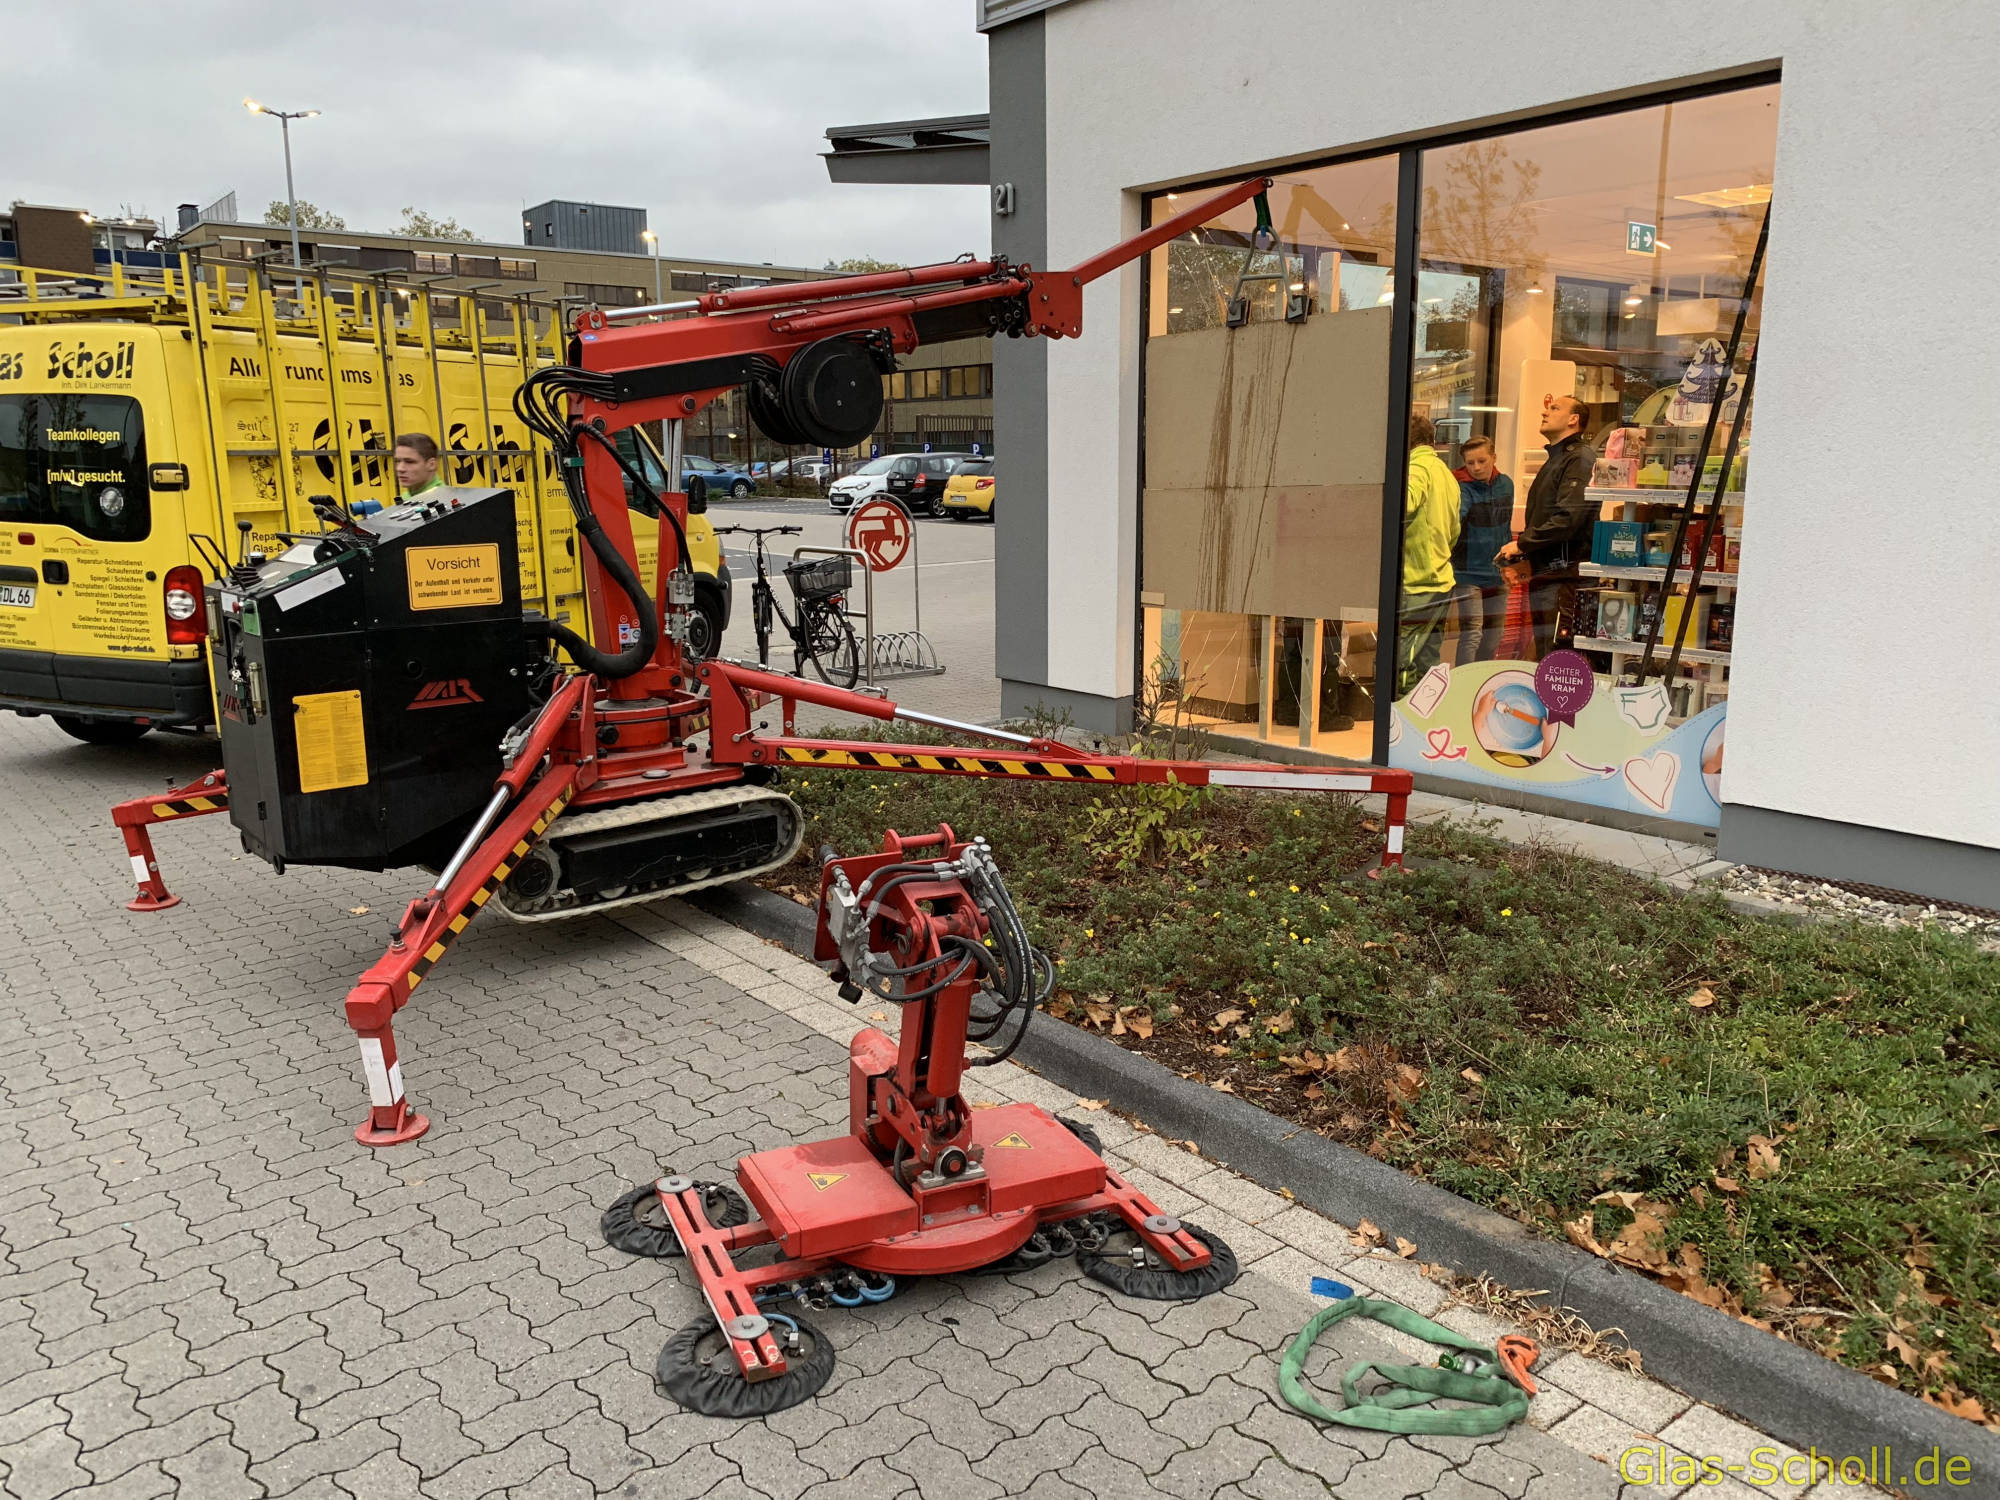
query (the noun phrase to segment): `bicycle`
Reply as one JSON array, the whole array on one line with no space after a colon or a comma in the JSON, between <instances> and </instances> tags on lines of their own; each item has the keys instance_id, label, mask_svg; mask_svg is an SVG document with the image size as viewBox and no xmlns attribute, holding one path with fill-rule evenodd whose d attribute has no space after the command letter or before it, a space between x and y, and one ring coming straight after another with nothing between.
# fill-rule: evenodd
<instances>
[{"instance_id":1,"label":"bicycle","mask_svg":"<svg viewBox=\"0 0 2000 1500\"><path fill-rule=\"evenodd\" d=\"M841 555L787 563L783 570L799 609L796 620L786 615L768 579L764 538L768 535L802 535L802 526L763 527L731 526L714 528L717 535L750 534L754 540L756 574L752 587L752 616L757 639L759 665L768 668L774 614L783 625L795 648L795 675L802 675L808 660L821 680L836 687L853 688L860 677L859 646L842 604L852 582L851 560Z\"/></svg>"}]
</instances>

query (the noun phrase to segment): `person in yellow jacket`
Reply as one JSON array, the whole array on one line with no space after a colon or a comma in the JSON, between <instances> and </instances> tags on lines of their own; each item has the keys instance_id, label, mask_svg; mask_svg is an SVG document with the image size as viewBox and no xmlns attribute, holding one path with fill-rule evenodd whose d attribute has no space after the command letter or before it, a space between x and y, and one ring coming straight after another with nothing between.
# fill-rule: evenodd
<instances>
[{"instance_id":1,"label":"person in yellow jacket","mask_svg":"<svg viewBox=\"0 0 2000 1500\"><path fill-rule=\"evenodd\" d=\"M1398 623L1396 699L1402 699L1441 658L1445 622L1456 581L1450 559L1460 531L1460 486L1435 450L1435 426L1427 415L1412 412L1409 423L1409 462L1405 506L1401 600Z\"/></svg>"}]
</instances>

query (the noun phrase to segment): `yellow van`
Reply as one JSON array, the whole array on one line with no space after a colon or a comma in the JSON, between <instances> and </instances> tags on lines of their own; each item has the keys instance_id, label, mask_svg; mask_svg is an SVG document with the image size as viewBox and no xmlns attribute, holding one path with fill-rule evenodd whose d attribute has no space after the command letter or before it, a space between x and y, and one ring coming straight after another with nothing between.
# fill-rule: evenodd
<instances>
[{"instance_id":1,"label":"yellow van","mask_svg":"<svg viewBox=\"0 0 2000 1500\"><path fill-rule=\"evenodd\" d=\"M396 432L427 431L439 442L448 483L512 487L516 495L524 605L580 628L585 620L571 511L548 454L515 419L511 397L525 375L560 358L563 333L558 310L522 297L446 294L377 277L345 280L309 270L301 276L181 258L178 268L84 279L28 270L0 290L0 709L51 716L68 734L93 743L130 742L154 728L196 729L214 722L201 601L204 582L246 550L279 553L285 532L319 532L313 502L393 504L397 494L390 451ZM729 619L731 580L706 514L694 514L687 529L698 581L693 645L712 651ZM643 577L656 578L658 521L633 514ZM660 488L665 476L656 448L642 436L627 451Z\"/></svg>"}]
</instances>

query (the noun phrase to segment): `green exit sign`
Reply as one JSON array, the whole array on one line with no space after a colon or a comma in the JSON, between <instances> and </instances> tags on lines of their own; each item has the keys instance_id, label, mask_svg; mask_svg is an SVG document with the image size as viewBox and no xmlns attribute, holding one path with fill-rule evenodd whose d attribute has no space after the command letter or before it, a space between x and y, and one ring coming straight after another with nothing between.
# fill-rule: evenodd
<instances>
[{"instance_id":1,"label":"green exit sign","mask_svg":"<svg viewBox=\"0 0 2000 1500\"><path fill-rule=\"evenodd\" d=\"M1655 225L1628 221L1628 253L1650 256L1655 255L1657 230Z\"/></svg>"}]
</instances>

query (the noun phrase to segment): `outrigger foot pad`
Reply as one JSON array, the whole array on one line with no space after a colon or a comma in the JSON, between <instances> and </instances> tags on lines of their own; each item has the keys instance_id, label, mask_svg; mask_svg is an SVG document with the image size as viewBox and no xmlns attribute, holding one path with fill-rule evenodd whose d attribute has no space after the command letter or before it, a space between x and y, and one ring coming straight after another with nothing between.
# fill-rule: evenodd
<instances>
[{"instance_id":1,"label":"outrigger foot pad","mask_svg":"<svg viewBox=\"0 0 2000 1500\"><path fill-rule=\"evenodd\" d=\"M625 1253L648 1258L671 1258L685 1254L660 1202L656 1183L648 1182L624 1193L601 1214L600 1229L607 1244ZM705 1217L713 1228L730 1228L749 1222L751 1206L736 1188L722 1183L699 1183Z\"/></svg>"},{"instance_id":2,"label":"outrigger foot pad","mask_svg":"<svg viewBox=\"0 0 2000 1500\"><path fill-rule=\"evenodd\" d=\"M1238 1276L1238 1264L1233 1251L1216 1235L1190 1223L1180 1227L1211 1250L1211 1260L1205 1267L1182 1273L1162 1265L1156 1256L1144 1250L1134 1233L1123 1224L1098 1249L1079 1252L1078 1260L1085 1275L1126 1296L1147 1300L1170 1301L1192 1300L1212 1294L1230 1285Z\"/></svg>"},{"instance_id":3,"label":"outrigger foot pad","mask_svg":"<svg viewBox=\"0 0 2000 1500\"><path fill-rule=\"evenodd\" d=\"M710 1315L682 1327L663 1347L656 1366L657 1381L665 1394L685 1409L700 1415L742 1419L766 1416L799 1404L813 1396L829 1381L835 1365L835 1347L815 1326L794 1314L770 1314L769 1321L783 1351L787 1367L784 1374L753 1383L745 1379L738 1368L729 1342Z\"/></svg>"}]
</instances>

